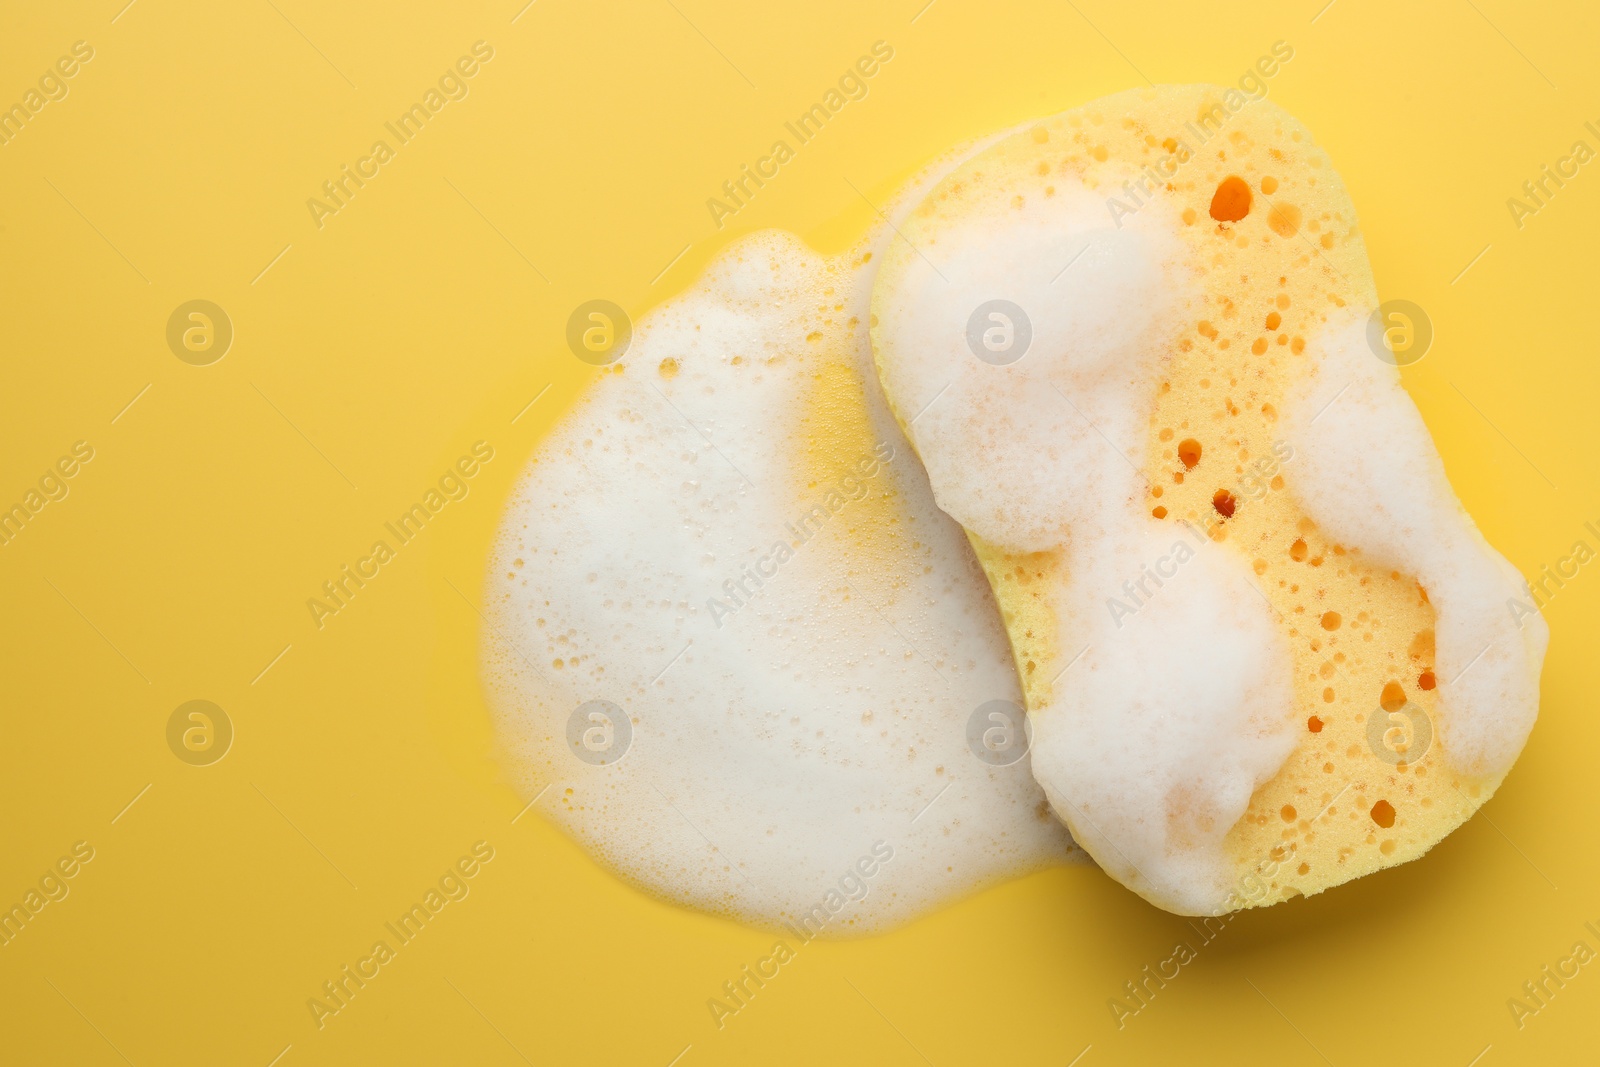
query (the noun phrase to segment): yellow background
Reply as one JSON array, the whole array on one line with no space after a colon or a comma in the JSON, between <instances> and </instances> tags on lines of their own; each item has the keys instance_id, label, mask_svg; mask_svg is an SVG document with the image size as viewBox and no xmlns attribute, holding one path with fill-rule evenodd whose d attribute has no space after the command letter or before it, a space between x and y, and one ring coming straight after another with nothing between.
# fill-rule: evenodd
<instances>
[{"instance_id":1,"label":"yellow background","mask_svg":"<svg viewBox=\"0 0 1600 1067\"><path fill-rule=\"evenodd\" d=\"M1600 563L1591 563L1552 600L1542 716L1522 760L1486 810L1418 863L1234 922L1120 1031L1106 1001L1192 931L1088 868L1055 870L987 892L881 938L811 945L720 1032L704 1002L771 945L770 935L660 904L615 881L532 812L498 777L474 665L484 558L503 499L539 437L593 375L562 343L568 312L599 296L639 313L684 287L736 233L780 225L834 248L866 227L871 199L949 144L1150 80L1232 82L1280 38L1295 47L1270 96L1308 124L1339 166L1361 213L1381 292L1428 308L1438 339L1406 376L1464 501L1494 543L1528 575L1564 556L1600 513L1593 440L1600 163L1592 163L1519 231L1504 202L1600 119L1593 5L1350 0L1285 4L933 3L784 5L663 0L588 5L562 0L343 5L105 0L9 6L0 47L0 104L17 100L80 38L96 55L0 154L0 505L16 502L77 439L96 456L0 555L4 616L0 903L9 907L79 839L97 855L0 955L0 1061L73 1064L636 1063L1040 1063L1471 1063L1594 1063L1600 1016L1600 964L1590 964L1519 1031L1505 1003L1600 921L1594 702ZM498 455L429 528L320 631L304 604L478 438ZM720 232L704 203L880 38L896 50L869 88ZM478 839L497 850L470 888L320 1031L305 1004ZM304 204L480 38L496 55L410 145L319 231ZM185 766L166 746L167 717L189 699L216 701L235 724L233 749L212 767ZM237 336L220 363L190 367L166 348L167 316L195 297L226 308Z\"/></svg>"}]
</instances>

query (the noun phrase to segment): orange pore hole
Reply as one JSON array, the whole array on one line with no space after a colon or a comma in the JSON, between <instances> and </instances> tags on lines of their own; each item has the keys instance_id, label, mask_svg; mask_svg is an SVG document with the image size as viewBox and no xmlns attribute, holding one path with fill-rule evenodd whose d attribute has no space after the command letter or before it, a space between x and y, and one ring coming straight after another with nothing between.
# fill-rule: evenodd
<instances>
[{"instance_id":1,"label":"orange pore hole","mask_svg":"<svg viewBox=\"0 0 1600 1067\"><path fill-rule=\"evenodd\" d=\"M1212 200L1209 210L1211 217L1221 222L1234 222L1244 218L1250 211L1253 197L1249 185L1241 178L1236 175L1229 175L1219 184Z\"/></svg>"},{"instance_id":2,"label":"orange pore hole","mask_svg":"<svg viewBox=\"0 0 1600 1067\"><path fill-rule=\"evenodd\" d=\"M1393 826L1395 818L1395 808L1386 800L1379 800L1372 808L1370 813L1373 820L1379 826L1387 829Z\"/></svg>"}]
</instances>

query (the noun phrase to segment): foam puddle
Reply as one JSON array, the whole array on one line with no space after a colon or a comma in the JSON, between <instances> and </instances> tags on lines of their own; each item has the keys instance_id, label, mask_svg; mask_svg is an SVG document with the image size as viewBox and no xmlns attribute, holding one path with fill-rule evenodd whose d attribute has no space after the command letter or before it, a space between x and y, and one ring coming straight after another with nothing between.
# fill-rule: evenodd
<instances>
[{"instance_id":1,"label":"foam puddle","mask_svg":"<svg viewBox=\"0 0 1600 1067\"><path fill-rule=\"evenodd\" d=\"M1024 757L1008 766L978 759L968 744L968 724L979 707L998 700L1020 708L1022 698L987 585L958 526L939 511L907 444L875 388L865 321L872 277L889 231L881 228L844 256L824 259L784 233L754 235L725 252L692 290L643 318L628 350L540 446L511 501L490 566L484 678L520 789L568 834L621 876L666 899L760 924L833 935L878 930L982 887L1080 854L1049 811Z\"/></svg>"}]
</instances>

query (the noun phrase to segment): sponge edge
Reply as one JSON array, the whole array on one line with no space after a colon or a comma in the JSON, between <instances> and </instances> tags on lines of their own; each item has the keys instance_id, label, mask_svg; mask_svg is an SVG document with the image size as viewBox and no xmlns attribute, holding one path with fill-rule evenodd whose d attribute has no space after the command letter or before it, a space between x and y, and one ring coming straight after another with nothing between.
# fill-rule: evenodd
<instances>
[{"instance_id":1,"label":"sponge edge","mask_svg":"<svg viewBox=\"0 0 1600 1067\"><path fill-rule=\"evenodd\" d=\"M1033 766L1056 812L1108 872L1161 907L1188 914L1215 913L1311 893L1422 854L1491 796L1532 728L1546 631L1536 616L1519 629L1505 603L1522 584L1462 511L1399 375L1365 348L1364 325L1378 301L1354 211L1339 179L1302 125L1265 100L1230 107L1224 88L1179 85L1119 94L1057 116L1001 141L945 178L913 212L880 272L873 295L873 346L883 385L946 510L966 527L1001 608L1034 725ZM966 317L997 298L1022 309L1032 341L1021 359L1001 365L974 356Z\"/></svg>"}]
</instances>

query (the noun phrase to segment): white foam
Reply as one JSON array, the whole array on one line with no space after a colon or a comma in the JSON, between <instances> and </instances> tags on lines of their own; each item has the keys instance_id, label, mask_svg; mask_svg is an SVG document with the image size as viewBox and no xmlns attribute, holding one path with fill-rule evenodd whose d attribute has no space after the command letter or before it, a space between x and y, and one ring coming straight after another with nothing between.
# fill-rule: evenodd
<instances>
[{"instance_id":1,"label":"white foam","mask_svg":"<svg viewBox=\"0 0 1600 1067\"><path fill-rule=\"evenodd\" d=\"M1293 748L1291 661L1283 635L1242 560L1194 535L1153 522L1142 504L1145 426L1161 380L1158 341L1187 310L1192 288L1176 241L1150 214L1109 226L1102 200L1063 176L1054 195L1017 208L1008 196L968 193L960 217L926 229L934 260L893 248L877 282L875 341L886 388L904 417L930 404L910 427L941 506L986 542L1012 552L1063 549L1067 582L1049 591L1064 661L1084 649L1068 677L1033 708L1033 767L1055 809L1072 820L1082 844L1121 881L1175 911L1208 912L1222 908L1230 874L1221 843L1257 788L1275 773ZM967 341L968 317L977 306L1000 297L1023 307L1032 324L1032 346L1019 362L997 367L976 358ZM1179 579L1134 593L1135 616L1114 614L1106 604L1162 561Z\"/></svg>"},{"instance_id":2,"label":"white foam","mask_svg":"<svg viewBox=\"0 0 1600 1067\"><path fill-rule=\"evenodd\" d=\"M808 402L827 363L843 359L865 384L874 380L865 323L871 278L888 231L843 256L825 260L785 234L754 235L722 254L695 288L641 320L621 374L605 374L540 447L509 505L488 575L492 620L484 657L487 687L518 783L530 798L549 785L537 809L622 876L670 900L768 925L805 918L829 934L879 929L978 888L1074 855L1068 834L1049 816L1027 762L991 767L968 751L967 720L981 703L1022 700L994 603L958 526L936 508L923 475L875 388L859 398L874 447L850 476L807 467ZM612 700L632 721L631 747L613 766L586 766L568 750L567 718L588 699ZM861 523L885 491L896 495L894 529L870 530ZM793 528L814 505L825 509L819 532ZM869 268L851 267L865 249L879 252ZM678 361L671 378L657 370L664 359ZM878 844L871 877L858 873Z\"/></svg>"},{"instance_id":3,"label":"white foam","mask_svg":"<svg viewBox=\"0 0 1600 1067\"><path fill-rule=\"evenodd\" d=\"M1523 578L1485 539L1456 499L1420 414L1400 383L1397 369L1375 358L1367 343L1364 314L1325 327L1314 372L1298 382L1286 407L1286 439L1294 446L1298 464L1293 490L1305 509L1334 539L1360 547L1367 561L1416 576L1436 610L1436 665L1441 705L1440 737L1451 764L1464 774L1487 777L1507 772L1525 742L1537 715L1540 673L1549 630L1541 615L1519 621L1507 605L1523 596Z\"/></svg>"},{"instance_id":4,"label":"white foam","mask_svg":"<svg viewBox=\"0 0 1600 1067\"><path fill-rule=\"evenodd\" d=\"M1148 209L1109 223L1104 200L1061 174L1053 195L1022 202L975 187L911 227L915 248L890 225L844 256L824 259L784 234L757 235L727 251L696 288L640 322L623 374L607 374L539 449L510 506L490 570L492 624L484 671L518 782L568 834L625 877L671 900L765 924L797 920L830 933L877 930L986 884L1069 856L1070 839L1041 812L1041 794L1115 877L1170 911L1220 912L1234 880L1223 839L1297 744L1288 638L1243 559L1192 530L1151 520L1142 474L1164 338L1203 315L1171 212ZM1537 616L1519 627L1507 605L1522 583L1456 503L1426 430L1393 371L1371 356L1359 313L1308 340L1317 369L1284 400L1284 434L1297 459L1290 494L1333 540L1421 581L1436 610L1441 742L1456 770L1489 777L1508 769L1532 727L1547 629ZM1021 698L988 588L949 515L994 548L1061 554L1066 581L1044 590L1065 675L1038 690L1031 761L991 768L967 751L968 719L981 703ZM858 397L870 428L853 471L822 470L811 446L839 429L806 400L840 359L869 382L869 289L879 370L932 481L931 490L877 392ZM598 768L578 762L567 745L568 716L591 698L625 708L634 736L622 761ZM1032 327L1029 354L1006 367L980 361L968 347L969 315L997 297L1022 306ZM904 203L914 206L953 161L917 182ZM897 498L882 529L869 527L886 491ZM816 506L820 533L793 529Z\"/></svg>"}]
</instances>

